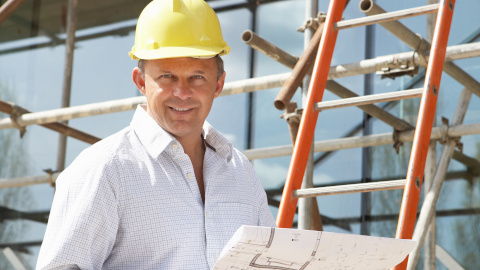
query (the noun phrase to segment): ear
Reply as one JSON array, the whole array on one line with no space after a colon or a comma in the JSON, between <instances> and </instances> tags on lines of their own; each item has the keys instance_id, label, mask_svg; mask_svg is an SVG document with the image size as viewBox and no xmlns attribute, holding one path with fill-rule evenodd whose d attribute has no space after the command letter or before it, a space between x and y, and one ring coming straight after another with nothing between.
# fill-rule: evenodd
<instances>
[{"instance_id":1,"label":"ear","mask_svg":"<svg viewBox=\"0 0 480 270\"><path fill-rule=\"evenodd\" d=\"M225 81L226 73L227 72L224 72L221 77L217 80L216 84L215 95L214 93L214 98L217 98L219 96L223 89Z\"/></svg>"},{"instance_id":2,"label":"ear","mask_svg":"<svg viewBox=\"0 0 480 270\"><path fill-rule=\"evenodd\" d=\"M146 93L145 88L145 81L143 77L142 79L142 74L139 68L137 67L135 67L132 72L132 79L136 86L143 95L147 94Z\"/></svg>"}]
</instances>

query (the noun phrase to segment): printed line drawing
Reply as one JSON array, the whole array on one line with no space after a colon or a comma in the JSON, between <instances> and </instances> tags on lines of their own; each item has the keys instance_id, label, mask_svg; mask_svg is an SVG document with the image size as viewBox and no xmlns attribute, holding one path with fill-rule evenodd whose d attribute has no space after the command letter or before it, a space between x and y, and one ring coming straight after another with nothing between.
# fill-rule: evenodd
<instances>
[{"instance_id":1,"label":"printed line drawing","mask_svg":"<svg viewBox=\"0 0 480 270\"><path fill-rule=\"evenodd\" d=\"M226 246L214 268L216 270L229 270L234 269L243 270L266 269L291 270L329 269L345 270L350 269L387 269L401 262L415 246L415 241L377 237L316 231L248 226L242 226L235 234Z\"/></svg>"}]
</instances>

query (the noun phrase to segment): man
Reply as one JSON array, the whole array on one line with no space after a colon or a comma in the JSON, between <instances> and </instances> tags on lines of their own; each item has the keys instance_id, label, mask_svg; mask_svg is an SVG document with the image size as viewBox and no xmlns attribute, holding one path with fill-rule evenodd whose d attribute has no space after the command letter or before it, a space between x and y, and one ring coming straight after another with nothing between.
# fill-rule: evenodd
<instances>
[{"instance_id":1,"label":"man","mask_svg":"<svg viewBox=\"0 0 480 270\"><path fill-rule=\"evenodd\" d=\"M87 149L60 175L47 229L37 265L37 269L212 269L222 249L234 232L242 225L276 226L269 210L265 194L248 160L205 121L214 100L222 92L225 76L220 55L228 53L230 49L223 40L219 22L213 10L202 0L154 0L144 10L138 20L135 43L129 56L139 60L139 66L132 71L133 82L147 99L147 106L138 106L130 126Z\"/></svg>"}]
</instances>

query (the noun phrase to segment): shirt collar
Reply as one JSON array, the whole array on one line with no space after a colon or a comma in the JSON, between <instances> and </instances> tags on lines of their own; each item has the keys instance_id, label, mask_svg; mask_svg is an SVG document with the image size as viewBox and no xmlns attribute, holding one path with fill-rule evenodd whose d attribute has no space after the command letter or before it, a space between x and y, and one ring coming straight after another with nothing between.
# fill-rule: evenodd
<instances>
[{"instance_id":1,"label":"shirt collar","mask_svg":"<svg viewBox=\"0 0 480 270\"><path fill-rule=\"evenodd\" d=\"M213 148L217 154L229 161L232 157L233 146L226 138L217 131L206 121L203 126L203 130L202 135L207 145Z\"/></svg>"},{"instance_id":2,"label":"shirt collar","mask_svg":"<svg viewBox=\"0 0 480 270\"><path fill-rule=\"evenodd\" d=\"M137 135L139 139L144 146L146 151L154 158L158 158L161 153L165 150L165 148L175 140L173 136L172 136L161 127L157 123L147 112L142 106L143 105L138 105L130 125L133 129Z\"/></svg>"},{"instance_id":3,"label":"shirt collar","mask_svg":"<svg viewBox=\"0 0 480 270\"><path fill-rule=\"evenodd\" d=\"M168 146L176 141L176 139L162 128L146 111L141 105L138 105L130 125L138 136L140 141L144 145L146 150L152 157L157 158ZM212 148L220 156L228 161L231 160L233 148L230 142L222 135L212 127L206 120L203 126L202 135L208 147Z\"/></svg>"}]
</instances>

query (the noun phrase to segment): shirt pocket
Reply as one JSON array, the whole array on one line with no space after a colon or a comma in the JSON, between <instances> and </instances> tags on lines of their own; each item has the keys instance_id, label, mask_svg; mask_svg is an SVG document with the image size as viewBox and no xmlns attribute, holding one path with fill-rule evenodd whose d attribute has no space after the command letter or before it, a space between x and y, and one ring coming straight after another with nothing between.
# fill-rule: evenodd
<instances>
[{"instance_id":1,"label":"shirt pocket","mask_svg":"<svg viewBox=\"0 0 480 270\"><path fill-rule=\"evenodd\" d=\"M223 235L229 239L236 231L240 226L244 225L257 226L258 224L258 215L255 210L256 208L252 205L244 203L232 202L218 202L218 208L220 216L220 221L221 227L224 232Z\"/></svg>"}]
</instances>

